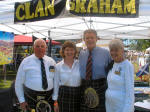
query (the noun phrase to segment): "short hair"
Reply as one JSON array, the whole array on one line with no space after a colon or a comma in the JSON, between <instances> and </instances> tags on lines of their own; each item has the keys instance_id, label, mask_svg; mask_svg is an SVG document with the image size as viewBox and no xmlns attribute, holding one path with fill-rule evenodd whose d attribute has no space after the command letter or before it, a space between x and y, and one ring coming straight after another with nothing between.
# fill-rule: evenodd
<instances>
[{"instance_id":1,"label":"short hair","mask_svg":"<svg viewBox=\"0 0 150 112\"><path fill-rule=\"evenodd\" d=\"M39 38L35 40L33 44L34 47L35 45L38 41L41 41L45 43L45 46L47 46L45 40L44 40L40 38Z\"/></svg>"},{"instance_id":2,"label":"short hair","mask_svg":"<svg viewBox=\"0 0 150 112\"><path fill-rule=\"evenodd\" d=\"M75 54L74 59L76 57L77 51L76 45L72 42L70 41L65 41L67 42L63 42L65 43L63 44L61 49L60 50L60 54L64 59L65 57L64 52L65 48L70 47L68 48L73 48L75 50Z\"/></svg>"},{"instance_id":3,"label":"short hair","mask_svg":"<svg viewBox=\"0 0 150 112\"><path fill-rule=\"evenodd\" d=\"M85 39L85 34L88 33L94 33L96 36L97 38L97 34L96 30L92 29L88 29L84 31L84 37Z\"/></svg>"},{"instance_id":4,"label":"short hair","mask_svg":"<svg viewBox=\"0 0 150 112\"><path fill-rule=\"evenodd\" d=\"M121 49L124 50L124 46L123 42L119 39L114 39L110 41L109 45L109 49L113 48L117 49Z\"/></svg>"}]
</instances>

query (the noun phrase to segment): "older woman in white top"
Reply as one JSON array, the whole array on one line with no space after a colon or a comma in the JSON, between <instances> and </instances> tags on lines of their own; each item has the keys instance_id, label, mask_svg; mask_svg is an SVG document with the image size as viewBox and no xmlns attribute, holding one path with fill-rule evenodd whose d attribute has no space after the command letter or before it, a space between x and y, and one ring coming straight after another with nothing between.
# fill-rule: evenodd
<instances>
[{"instance_id":1,"label":"older woman in white top","mask_svg":"<svg viewBox=\"0 0 150 112\"><path fill-rule=\"evenodd\" d=\"M74 43L69 41L66 41L62 47L61 51L60 53L63 58L63 60L57 64L56 65L56 70L54 78L54 89L53 100L55 100L54 107L55 112L79 112L80 106L80 84L81 80L79 70L79 61L75 59L77 51L76 47ZM58 100L58 104L57 102Z\"/></svg>"},{"instance_id":2,"label":"older woman in white top","mask_svg":"<svg viewBox=\"0 0 150 112\"><path fill-rule=\"evenodd\" d=\"M114 63L112 69L109 71L107 79L108 83L108 88L106 91L106 95L105 93L106 99L106 112L134 112L134 70L133 66L128 60L124 58L124 47L122 41L118 39L115 39L110 42L109 47L111 56L114 61Z\"/></svg>"}]
</instances>

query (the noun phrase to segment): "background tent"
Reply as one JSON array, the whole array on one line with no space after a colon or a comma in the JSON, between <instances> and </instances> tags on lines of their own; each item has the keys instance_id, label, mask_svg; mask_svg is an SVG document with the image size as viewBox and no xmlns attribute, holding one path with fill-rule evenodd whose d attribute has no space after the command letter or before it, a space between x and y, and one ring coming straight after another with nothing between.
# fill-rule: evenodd
<instances>
[{"instance_id":1,"label":"background tent","mask_svg":"<svg viewBox=\"0 0 150 112\"><path fill-rule=\"evenodd\" d=\"M33 42L32 37L23 35L16 35L14 38L14 44L17 45L32 45L33 44L32 40ZM62 43L52 40L52 45L59 45ZM47 44L49 40L46 40Z\"/></svg>"},{"instance_id":2,"label":"background tent","mask_svg":"<svg viewBox=\"0 0 150 112\"><path fill-rule=\"evenodd\" d=\"M15 2L19 2L30 1L28 0L6 0L4 1L0 1L0 29L1 31L14 32L15 34L32 36L33 35L42 38L49 37L48 32L49 30L50 32L50 36L53 40L68 39L80 39L82 38L82 34L85 29L92 28L98 31L98 36L99 36L103 39L123 38L126 39L149 39L150 37L150 0L140 0L139 14L139 18L131 18L101 17L78 17L62 18L52 19L34 22L26 23L21 23L15 24L13 23L14 19L14 4Z\"/></svg>"}]
</instances>

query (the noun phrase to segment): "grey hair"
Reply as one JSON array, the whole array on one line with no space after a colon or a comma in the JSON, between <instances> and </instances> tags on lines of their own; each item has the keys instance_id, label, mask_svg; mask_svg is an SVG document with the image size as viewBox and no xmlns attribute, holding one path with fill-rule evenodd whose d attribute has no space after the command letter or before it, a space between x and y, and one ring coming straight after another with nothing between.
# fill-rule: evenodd
<instances>
[{"instance_id":1,"label":"grey hair","mask_svg":"<svg viewBox=\"0 0 150 112\"><path fill-rule=\"evenodd\" d=\"M119 39L114 39L110 41L109 45L109 49L115 48L116 49L120 49L124 50L124 46L123 42Z\"/></svg>"},{"instance_id":2,"label":"grey hair","mask_svg":"<svg viewBox=\"0 0 150 112\"><path fill-rule=\"evenodd\" d=\"M94 33L96 36L97 38L97 34L96 30L92 29L89 29L85 30L83 35L84 35L85 38L85 34L88 33Z\"/></svg>"},{"instance_id":3,"label":"grey hair","mask_svg":"<svg viewBox=\"0 0 150 112\"><path fill-rule=\"evenodd\" d=\"M43 41L45 44L46 46L46 43L43 39L39 38L40 39L36 39L34 42L33 46L35 46L35 44L39 41Z\"/></svg>"}]
</instances>

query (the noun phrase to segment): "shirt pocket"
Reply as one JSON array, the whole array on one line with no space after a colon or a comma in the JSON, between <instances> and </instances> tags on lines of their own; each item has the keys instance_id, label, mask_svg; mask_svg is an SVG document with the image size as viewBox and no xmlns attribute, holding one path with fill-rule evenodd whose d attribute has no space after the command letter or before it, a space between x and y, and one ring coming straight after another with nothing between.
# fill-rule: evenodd
<instances>
[{"instance_id":1,"label":"shirt pocket","mask_svg":"<svg viewBox=\"0 0 150 112\"><path fill-rule=\"evenodd\" d=\"M93 68L92 66L94 73L95 74L100 75L98 74L103 75L105 74L103 74L105 71L104 67L105 69L104 64L103 62L101 63L99 63L93 64Z\"/></svg>"},{"instance_id":2,"label":"shirt pocket","mask_svg":"<svg viewBox=\"0 0 150 112\"><path fill-rule=\"evenodd\" d=\"M72 77L71 72L66 72L68 71L64 72L61 72L60 77L60 83L61 81L64 85L68 85L70 81L70 79L71 75Z\"/></svg>"},{"instance_id":3,"label":"shirt pocket","mask_svg":"<svg viewBox=\"0 0 150 112\"><path fill-rule=\"evenodd\" d=\"M80 63L80 67L79 68L80 72L82 75L86 73L86 64L82 63Z\"/></svg>"},{"instance_id":4,"label":"shirt pocket","mask_svg":"<svg viewBox=\"0 0 150 112\"><path fill-rule=\"evenodd\" d=\"M54 78L55 68L55 67L51 65L51 67L50 65L47 69L49 78L52 79Z\"/></svg>"},{"instance_id":5,"label":"shirt pocket","mask_svg":"<svg viewBox=\"0 0 150 112\"><path fill-rule=\"evenodd\" d=\"M40 73L41 75L41 68L38 67L40 66L34 66L38 64L36 64L33 62L34 63L29 63L24 66L24 68L23 68L27 76L32 77L41 77Z\"/></svg>"},{"instance_id":6,"label":"shirt pocket","mask_svg":"<svg viewBox=\"0 0 150 112\"><path fill-rule=\"evenodd\" d=\"M53 79L54 77L54 72L48 72L48 75L50 79Z\"/></svg>"}]
</instances>

